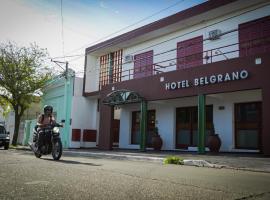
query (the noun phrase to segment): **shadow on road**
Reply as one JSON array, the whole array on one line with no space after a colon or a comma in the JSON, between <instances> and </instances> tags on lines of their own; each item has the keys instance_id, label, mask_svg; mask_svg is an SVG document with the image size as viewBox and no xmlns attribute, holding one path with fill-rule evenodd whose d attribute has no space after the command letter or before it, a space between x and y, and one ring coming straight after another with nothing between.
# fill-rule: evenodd
<instances>
[{"instance_id":1,"label":"shadow on road","mask_svg":"<svg viewBox=\"0 0 270 200\"><path fill-rule=\"evenodd\" d=\"M41 158L42 160L46 160L56 162L68 164L78 164L92 166L103 166L100 164L88 163L76 161L70 160L60 160L56 161L52 159L46 158Z\"/></svg>"}]
</instances>

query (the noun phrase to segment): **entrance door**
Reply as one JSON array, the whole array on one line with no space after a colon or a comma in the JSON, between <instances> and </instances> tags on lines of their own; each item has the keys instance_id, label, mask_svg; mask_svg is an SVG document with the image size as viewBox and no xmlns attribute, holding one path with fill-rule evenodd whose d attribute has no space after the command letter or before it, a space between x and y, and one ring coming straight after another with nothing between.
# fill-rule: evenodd
<instances>
[{"instance_id":1,"label":"entrance door","mask_svg":"<svg viewBox=\"0 0 270 200\"><path fill-rule=\"evenodd\" d=\"M196 107L185 107L181 108L177 108L176 111L176 148L185 149L189 147L196 147L198 142L198 108ZM208 136L210 133L211 128L213 123L213 107L212 105L208 105L207 107L206 105L206 129L205 140L207 141Z\"/></svg>"},{"instance_id":2,"label":"entrance door","mask_svg":"<svg viewBox=\"0 0 270 200\"><path fill-rule=\"evenodd\" d=\"M261 102L253 102L251 103L239 103L235 104L235 147L239 149L260 149L261 143L260 139L261 131L261 122L262 118L261 115Z\"/></svg>"},{"instance_id":3,"label":"entrance door","mask_svg":"<svg viewBox=\"0 0 270 200\"><path fill-rule=\"evenodd\" d=\"M112 126L113 138L113 147L118 147L119 145L119 132L120 124L120 120L116 119L115 118L112 122Z\"/></svg>"},{"instance_id":4,"label":"entrance door","mask_svg":"<svg viewBox=\"0 0 270 200\"><path fill-rule=\"evenodd\" d=\"M132 127L131 140L131 144L140 144L140 111L135 111L133 112L132 113ZM149 110L147 113L147 126L146 141L146 145L147 147L151 147L151 139L154 132L155 124L155 110Z\"/></svg>"}]
</instances>

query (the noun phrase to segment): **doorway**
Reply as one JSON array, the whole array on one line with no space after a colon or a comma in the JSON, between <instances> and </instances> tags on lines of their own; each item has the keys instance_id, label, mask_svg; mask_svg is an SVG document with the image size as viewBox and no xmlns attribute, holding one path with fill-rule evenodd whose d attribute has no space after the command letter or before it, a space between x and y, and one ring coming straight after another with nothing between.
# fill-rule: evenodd
<instances>
[{"instance_id":1,"label":"doorway","mask_svg":"<svg viewBox=\"0 0 270 200\"><path fill-rule=\"evenodd\" d=\"M235 104L235 147L238 149L251 149L256 150L260 149L261 145L260 136L261 136L262 118L262 112L261 108L262 108L261 102L253 102L249 103L239 103Z\"/></svg>"},{"instance_id":2,"label":"doorway","mask_svg":"<svg viewBox=\"0 0 270 200\"><path fill-rule=\"evenodd\" d=\"M132 123L131 140L131 144L140 144L140 111L135 111L133 112L132 113ZM146 142L146 146L148 147L152 147L151 140L154 132L155 126L156 117L155 110L148 110L147 115L147 125Z\"/></svg>"},{"instance_id":3,"label":"doorway","mask_svg":"<svg viewBox=\"0 0 270 200\"><path fill-rule=\"evenodd\" d=\"M197 147L198 141L198 108L197 106L195 107L186 107L176 108L176 148L179 149L188 149L188 147ZM213 106L211 105L207 105L206 108L206 124L205 141L207 141L209 135L213 124Z\"/></svg>"}]
</instances>

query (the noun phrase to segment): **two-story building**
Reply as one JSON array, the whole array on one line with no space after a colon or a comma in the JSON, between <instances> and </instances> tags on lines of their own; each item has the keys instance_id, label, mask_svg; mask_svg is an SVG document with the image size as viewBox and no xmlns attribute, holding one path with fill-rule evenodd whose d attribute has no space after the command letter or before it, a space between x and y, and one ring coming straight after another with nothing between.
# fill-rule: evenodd
<instances>
[{"instance_id":1,"label":"two-story building","mask_svg":"<svg viewBox=\"0 0 270 200\"><path fill-rule=\"evenodd\" d=\"M163 141L162 150L195 150L204 151L205 142L213 125L221 140L221 151L228 152L261 152L266 155L270 155L270 83L269 79L270 71L270 2L266 0L210 0L193 7L87 48L86 52L83 94L91 102L88 109L92 114L88 122L94 125L98 136L97 144L100 149L112 149L114 143L120 148L135 149L144 149L151 146L151 136L156 126Z\"/></svg>"}]
</instances>

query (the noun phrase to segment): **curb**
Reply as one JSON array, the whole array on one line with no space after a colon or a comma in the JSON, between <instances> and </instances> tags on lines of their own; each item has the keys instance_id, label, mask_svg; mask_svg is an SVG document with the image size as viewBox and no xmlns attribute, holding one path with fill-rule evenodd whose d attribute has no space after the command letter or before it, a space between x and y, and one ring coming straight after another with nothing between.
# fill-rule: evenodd
<instances>
[{"instance_id":1,"label":"curb","mask_svg":"<svg viewBox=\"0 0 270 200\"><path fill-rule=\"evenodd\" d=\"M20 150L25 151L31 151L30 147L22 146L24 147L19 147L9 146L9 149L18 150L22 151Z\"/></svg>"},{"instance_id":2,"label":"curb","mask_svg":"<svg viewBox=\"0 0 270 200\"><path fill-rule=\"evenodd\" d=\"M163 162L163 158L159 157L151 157L135 155L131 155L117 154L110 153L86 152L67 151L66 151L64 149L63 153L66 155L72 155L88 157L100 158L111 159L125 160L144 161L161 162L161 163Z\"/></svg>"},{"instance_id":3,"label":"curb","mask_svg":"<svg viewBox=\"0 0 270 200\"><path fill-rule=\"evenodd\" d=\"M63 155L70 156L68 155L86 157L101 159L110 159L119 160L140 161L146 161L150 162L161 163L162 164L165 157L161 157L151 156L152 157L138 155L122 154L118 153L118 154L114 153L94 152L81 152L69 150L63 150ZM205 167L209 168L222 169L228 169L245 171L256 172L266 173L270 173L270 171L259 169L252 168L234 167L225 165L213 164L204 160L203 160L184 159L183 161L185 166ZM10 149L21 151L24 151L31 152L31 151L30 147L24 146L22 147L10 147Z\"/></svg>"}]
</instances>

